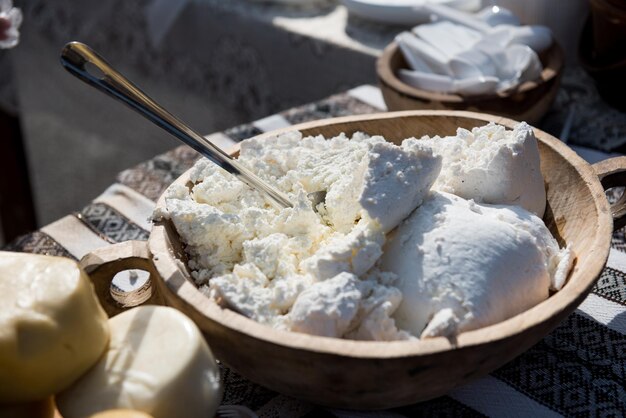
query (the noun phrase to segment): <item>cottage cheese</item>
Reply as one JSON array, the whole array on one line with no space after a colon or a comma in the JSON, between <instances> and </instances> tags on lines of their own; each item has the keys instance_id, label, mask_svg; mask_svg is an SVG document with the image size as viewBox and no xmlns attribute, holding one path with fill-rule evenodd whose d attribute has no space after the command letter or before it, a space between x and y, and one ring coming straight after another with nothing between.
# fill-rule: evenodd
<instances>
[{"instance_id":1,"label":"cottage cheese","mask_svg":"<svg viewBox=\"0 0 626 418\"><path fill-rule=\"evenodd\" d=\"M253 139L242 142L239 160L259 176L288 195L295 207L277 211L259 194L208 161L200 160L190 172L191 188L174 184L166 193L166 210L156 215L170 217L186 246L192 275L201 290L222 305L275 328L324 336L371 340L391 340L448 335L498 322L522 311L547 298L549 288L559 289L566 279L573 255L560 248L540 219L526 210L542 215L545 201L536 140L529 126L521 123L511 132L492 124L470 131L459 129L456 137L407 139L398 147L380 137L355 134L351 139L343 135L327 140L320 136L303 138L297 131L262 140ZM327 191L325 203L315 213L306 194L321 190ZM517 204L523 207L481 205L473 201L497 204Z\"/></svg>"},{"instance_id":2,"label":"cottage cheese","mask_svg":"<svg viewBox=\"0 0 626 418\"><path fill-rule=\"evenodd\" d=\"M267 204L263 197L206 160L199 161L191 171L192 189L177 184L166 191L166 216L170 217L187 247L193 276L202 291L219 302L260 322L280 328L340 338L348 333L355 338L382 339L408 338L408 334L396 330L391 316L401 301L401 294L393 285L395 276L372 269L382 254L386 234L410 214L426 197L440 170L441 158L434 155L429 147L413 146L409 149L391 144L381 137L356 134L350 139L343 135L327 140L322 137L303 138L299 133L290 133L261 141L252 139L242 143L239 160L262 178L285 192L294 203L294 207L278 210ZM319 210L323 218L313 211L306 193L327 190L325 203Z\"/></svg>"},{"instance_id":3,"label":"cottage cheese","mask_svg":"<svg viewBox=\"0 0 626 418\"><path fill-rule=\"evenodd\" d=\"M532 129L528 124L522 122L511 131L493 123L472 130L458 129L456 136L427 138L421 140L411 139L406 140L404 145L408 147L415 146L422 147L427 145L433 148L436 154L441 155L443 159L442 170L432 189L450 193L479 202L495 204L519 205L542 218L546 203L546 192L540 169L540 161L537 141Z\"/></svg>"}]
</instances>

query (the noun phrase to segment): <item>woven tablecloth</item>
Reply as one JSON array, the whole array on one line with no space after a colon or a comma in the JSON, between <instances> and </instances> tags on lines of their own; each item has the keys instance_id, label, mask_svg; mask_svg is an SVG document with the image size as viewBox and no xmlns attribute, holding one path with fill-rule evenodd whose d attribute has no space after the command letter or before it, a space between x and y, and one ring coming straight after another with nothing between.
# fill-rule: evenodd
<instances>
[{"instance_id":1,"label":"woven tablecloth","mask_svg":"<svg viewBox=\"0 0 626 418\"><path fill-rule=\"evenodd\" d=\"M486 377L456 389L441 398L389 411L359 412L324 408L281 395L248 381L233 370L222 367L222 377L225 389L223 404L245 405L262 417L368 417L445 416L622 416L626 416L626 241L623 229L614 234L608 262L592 292L576 311L548 336L521 356ZM120 173L116 183L86 207L15 241L5 249L10 250L63 256L78 259L94 249L128 240L147 240L151 226L149 220L156 200L169 184L191 166L199 158L195 151L183 146ZM386 109L379 90L371 86L362 86L315 103L296 108L210 136L213 141L226 148L243 139L262 132L320 118L377 112ZM576 151L591 162L606 158L607 154L575 146Z\"/></svg>"}]
</instances>

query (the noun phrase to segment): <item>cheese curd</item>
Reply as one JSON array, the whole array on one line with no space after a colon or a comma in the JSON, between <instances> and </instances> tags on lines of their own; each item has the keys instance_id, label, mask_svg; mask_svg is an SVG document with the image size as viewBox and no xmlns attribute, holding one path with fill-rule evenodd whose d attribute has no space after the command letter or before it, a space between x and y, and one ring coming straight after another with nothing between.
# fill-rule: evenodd
<instances>
[{"instance_id":1,"label":"cheese curd","mask_svg":"<svg viewBox=\"0 0 626 418\"><path fill-rule=\"evenodd\" d=\"M405 338L409 334L396 332L390 317L401 298L389 274L368 274L381 255L386 235L423 201L440 170L440 159L427 147L414 146L408 149L387 142L381 137L355 134L351 139L343 135L327 140L321 136L303 138L299 132L293 132L261 141L252 139L242 143L239 160L262 178L287 193L294 204L293 208L277 210L269 205L263 197L208 161L200 160L189 174L193 187L174 186L166 192L166 212L186 244L193 276L201 290L224 305L259 321L282 329L295 330L340 338L349 332L357 338ZM325 202L319 209L323 219L314 211L307 197L308 192L327 190ZM329 303L316 295L337 294L344 291L348 293ZM324 323L313 324L313 318L327 318ZM380 323L389 324L390 330L380 331Z\"/></svg>"},{"instance_id":2,"label":"cheese curd","mask_svg":"<svg viewBox=\"0 0 626 418\"><path fill-rule=\"evenodd\" d=\"M287 194L295 207L276 211L262 196L207 160L200 160L190 172L190 187L174 184L165 194L165 209L155 215L171 219L186 247L193 278L201 291L222 305L275 328L324 336L368 340L396 340L452 334L501 321L547 298L550 288L559 289L565 281L574 255L560 248L541 220L531 213L543 214L545 199L537 143L530 127L522 122L512 132L493 124L470 131L459 129L456 137L407 139L399 147L379 137L356 133L351 139L344 135L326 139L320 136L303 138L298 131L262 139L243 140L239 160L262 178ZM313 210L306 194L322 190L327 192L324 204ZM520 267L512 276L506 273L508 265ZM486 203L517 206L478 205L474 200Z\"/></svg>"}]
</instances>

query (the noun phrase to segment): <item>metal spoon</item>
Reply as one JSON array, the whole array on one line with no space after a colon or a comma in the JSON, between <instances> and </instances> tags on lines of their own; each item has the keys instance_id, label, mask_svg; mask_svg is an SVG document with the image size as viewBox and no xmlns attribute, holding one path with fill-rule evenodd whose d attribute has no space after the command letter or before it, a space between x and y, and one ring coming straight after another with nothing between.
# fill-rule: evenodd
<instances>
[{"instance_id":1,"label":"metal spoon","mask_svg":"<svg viewBox=\"0 0 626 418\"><path fill-rule=\"evenodd\" d=\"M73 75L95 88L124 103L204 156L254 189L260 192L277 208L284 208L293 207L292 203L285 194L268 184L207 139L195 132L185 124L158 104L112 67L101 57L87 45L77 42L67 43L61 53L61 64ZM317 191L308 195L316 212L319 204L325 201L326 191ZM99 71L100 75L92 75L85 64L91 64Z\"/></svg>"}]
</instances>

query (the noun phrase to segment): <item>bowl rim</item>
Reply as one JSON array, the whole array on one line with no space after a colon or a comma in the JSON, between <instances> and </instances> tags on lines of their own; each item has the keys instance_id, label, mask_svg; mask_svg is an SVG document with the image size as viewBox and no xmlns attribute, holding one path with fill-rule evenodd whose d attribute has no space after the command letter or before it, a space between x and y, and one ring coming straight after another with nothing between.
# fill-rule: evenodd
<instances>
[{"instance_id":1,"label":"bowl rim","mask_svg":"<svg viewBox=\"0 0 626 418\"><path fill-rule=\"evenodd\" d=\"M401 53L397 42L393 41L385 48L376 62L376 71L380 83L402 95L415 99L447 103L477 104L487 101L504 99L529 92L558 78L562 72L565 62L564 52L555 39L551 46L539 56L543 58L544 67L538 80L526 81L510 91L483 95L467 96L430 91L416 88L401 81L391 67L391 60Z\"/></svg>"},{"instance_id":2,"label":"bowl rim","mask_svg":"<svg viewBox=\"0 0 626 418\"><path fill-rule=\"evenodd\" d=\"M349 358L370 359L392 359L439 354L453 350L471 348L505 340L534 328L539 328L551 318L565 312L570 313L580 304L590 291L605 265L609 254L613 225L613 219L603 188L593 167L562 142L539 129L533 128L538 140L568 161L578 173L596 209L597 217L595 233L589 243L589 248L593 248L594 258L584 266L575 265L570 272L569 277L575 272L582 277L573 284L568 280L565 287L537 305L511 318L489 326L458 334L454 340L441 337L412 341L359 341L317 336L289 331L281 331L248 318L229 309L220 307L216 302L206 296L187 278L183 262L176 257L168 239L168 220L155 221L148 242L151 255L160 280L159 286L164 284L177 305L193 318L205 317L242 337L249 337L285 349L304 350L313 353L336 355ZM262 138L294 130L308 130L341 123L424 116L447 117L451 116L487 122L493 122L512 128L517 122L507 118L475 112L459 111L415 110L342 117L308 122L261 134L254 138ZM175 181L181 184L187 184L189 170ZM165 192L157 201L157 208L164 206ZM230 151L235 155L240 147L236 146Z\"/></svg>"}]
</instances>

